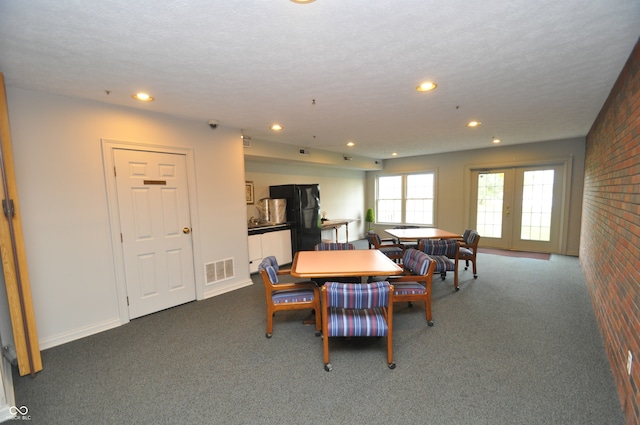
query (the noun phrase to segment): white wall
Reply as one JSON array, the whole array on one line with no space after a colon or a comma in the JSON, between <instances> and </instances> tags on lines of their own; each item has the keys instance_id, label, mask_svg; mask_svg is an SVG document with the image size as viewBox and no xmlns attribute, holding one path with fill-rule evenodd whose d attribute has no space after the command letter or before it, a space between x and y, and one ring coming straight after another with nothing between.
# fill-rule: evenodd
<instances>
[{"instance_id":1,"label":"white wall","mask_svg":"<svg viewBox=\"0 0 640 425\"><path fill-rule=\"evenodd\" d=\"M269 197L269 186L285 184L309 184L318 183L320 187L320 197L321 211L326 212L327 219L354 219L358 221L349 224L349 240L363 238L364 232L364 220L365 172L363 171L285 161L278 161L249 158L245 158L246 180L254 182L256 200ZM257 217L259 213L254 205L247 205L247 219L252 216ZM331 230L324 230L321 238L328 240L335 237L335 232ZM346 230L343 226L338 233L339 241L344 242L346 238Z\"/></svg>"},{"instance_id":2,"label":"white wall","mask_svg":"<svg viewBox=\"0 0 640 425\"><path fill-rule=\"evenodd\" d=\"M437 176L436 194L437 198L436 227L456 232L461 232L468 227L469 220L468 211L469 205L470 167L515 166L534 162L543 163L560 159L564 159L571 164L571 192L567 201L568 210L566 250L563 254L578 255L579 245L584 173L585 149L585 137L570 139L540 142L509 146L495 146L482 149L385 160L383 171L367 172L367 205L374 208L375 200L375 177L380 175L431 170L436 170ZM379 233L386 227L374 226Z\"/></svg>"},{"instance_id":3,"label":"white wall","mask_svg":"<svg viewBox=\"0 0 640 425\"><path fill-rule=\"evenodd\" d=\"M220 288L204 287L204 263L230 257L235 258L236 276L227 286L239 286L250 284L249 278L245 215L243 150L239 132L221 127L214 131L204 123L133 109L7 87L8 105L17 182L34 306L41 349L53 346L123 324L117 302L124 295L117 293L101 144L102 139L194 149L198 209L192 212L198 223L193 230L199 243L194 248L198 293L200 298L220 292Z\"/></svg>"}]
</instances>

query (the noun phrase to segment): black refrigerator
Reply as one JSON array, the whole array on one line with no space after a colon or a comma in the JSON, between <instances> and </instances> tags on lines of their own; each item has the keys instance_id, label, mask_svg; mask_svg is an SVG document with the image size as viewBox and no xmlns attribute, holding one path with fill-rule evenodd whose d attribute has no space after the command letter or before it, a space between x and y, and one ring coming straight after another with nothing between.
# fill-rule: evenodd
<instances>
[{"instance_id":1,"label":"black refrigerator","mask_svg":"<svg viewBox=\"0 0 640 425\"><path fill-rule=\"evenodd\" d=\"M314 250L315 245L321 242L320 200L319 185L317 184L286 185L270 186L270 198L283 199L287 200L286 210L287 214L287 221L292 225L292 250L294 254L298 251Z\"/></svg>"}]
</instances>

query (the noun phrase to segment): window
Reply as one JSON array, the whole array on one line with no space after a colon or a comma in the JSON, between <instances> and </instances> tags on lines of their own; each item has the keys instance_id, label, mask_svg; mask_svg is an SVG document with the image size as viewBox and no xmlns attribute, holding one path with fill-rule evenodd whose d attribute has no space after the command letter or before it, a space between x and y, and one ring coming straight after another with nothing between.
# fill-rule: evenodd
<instances>
[{"instance_id":1,"label":"window","mask_svg":"<svg viewBox=\"0 0 640 425\"><path fill-rule=\"evenodd\" d=\"M434 225L434 189L435 173L423 173L421 174L409 174L390 176L381 176L377 178L376 214L377 222L407 224Z\"/></svg>"}]
</instances>

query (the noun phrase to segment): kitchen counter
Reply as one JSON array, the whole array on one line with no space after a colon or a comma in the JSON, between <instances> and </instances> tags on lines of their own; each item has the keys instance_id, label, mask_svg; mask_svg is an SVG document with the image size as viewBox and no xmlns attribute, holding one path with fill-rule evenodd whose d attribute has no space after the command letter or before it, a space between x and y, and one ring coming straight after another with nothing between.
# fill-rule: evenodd
<instances>
[{"instance_id":1,"label":"kitchen counter","mask_svg":"<svg viewBox=\"0 0 640 425\"><path fill-rule=\"evenodd\" d=\"M266 224L254 225L248 226L248 235L254 235L267 233L277 231L284 230L292 228L291 227L290 223L282 223L278 224Z\"/></svg>"}]
</instances>

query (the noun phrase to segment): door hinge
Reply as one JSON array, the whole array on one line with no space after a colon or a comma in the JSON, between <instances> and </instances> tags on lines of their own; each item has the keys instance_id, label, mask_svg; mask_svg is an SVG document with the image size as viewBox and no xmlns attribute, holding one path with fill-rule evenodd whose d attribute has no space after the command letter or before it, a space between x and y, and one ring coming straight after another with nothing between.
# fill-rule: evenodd
<instances>
[{"instance_id":1,"label":"door hinge","mask_svg":"<svg viewBox=\"0 0 640 425\"><path fill-rule=\"evenodd\" d=\"M127 296L126 298L127 302L127 306L129 306L129 297Z\"/></svg>"},{"instance_id":2,"label":"door hinge","mask_svg":"<svg viewBox=\"0 0 640 425\"><path fill-rule=\"evenodd\" d=\"M116 167L114 166L113 172L114 170L114 176L117 177Z\"/></svg>"},{"instance_id":3,"label":"door hinge","mask_svg":"<svg viewBox=\"0 0 640 425\"><path fill-rule=\"evenodd\" d=\"M121 243L123 243L123 237L122 233L120 233Z\"/></svg>"}]
</instances>

